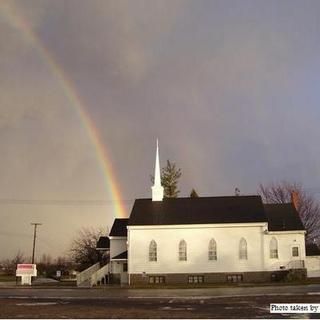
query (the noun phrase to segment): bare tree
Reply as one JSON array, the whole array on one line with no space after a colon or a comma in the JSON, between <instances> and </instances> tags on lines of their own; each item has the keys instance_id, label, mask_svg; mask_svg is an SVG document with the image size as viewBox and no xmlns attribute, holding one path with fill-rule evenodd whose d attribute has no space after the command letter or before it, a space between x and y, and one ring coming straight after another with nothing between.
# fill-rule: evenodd
<instances>
[{"instance_id":1,"label":"bare tree","mask_svg":"<svg viewBox=\"0 0 320 320\"><path fill-rule=\"evenodd\" d=\"M24 263L25 262L25 258L23 253L19 250L16 255L15 255L11 261L12 261L12 265L13 264L16 266L18 264Z\"/></svg>"},{"instance_id":2,"label":"bare tree","mask_svg":"<svg viewBox=\"0 0 320 320\"><path fill-rule=\"evenodd\" d=\"M48 254L42 254L40 261L40 263L44 265L48 265L52 264L52 257Z\"/></svg>"},{"instance_id":3,"label":"bare tree","mask_svg":"<svg viewBox=\"0 0 320 320\"><path fill-rule=\"evenodd\" d=\"M98 240L101 236L105 234L102 228L97 229L84 227L79 231L77 235L72 242L70 250L71 257L72 261L78 265L79 270L83 270L101 260L101 253L96 250L96 245Z\"/></svg>"},{"instance_id":4,"label":"bare tree","mask_svg":"<svg viewBox=\"0 0 320 320\"><path fill-rule=\"evenodd\" d=\"M297 183L292 183L285 181L274 184L265 185L260 184L258 192L262 197L263 201L267 203L288 203L292 201L291 197L293 193L296 193L298 201L297 202L297 210L302 221L307 231L306 237L306 241L310 243L320 243L320 206L319 202L315 200L312 196L305 191L301 184Z\"/></svg>"},{"instance_id":5,"label":"bare tree","mask_svg":"<svg viewBox=\"0 0 320 320\"><path fill-rule=\"evenodd\" d=\"M74 269L74 266L71 261L70 261L65 257L60 256L54 259L49 255L47 254L43 254L41 258L39 263L37 265L38 275L43 275L47 277L57 278L56 277L56 275L58 270L60 271L62 276L69 276L69 272L73 269Z\"/></svg>"},{"instance_id":6,"label":"bare tree","mask_svg":"<svg viewBox=\"0 0 320 320\"><path fill-rule=\"evenodd\" d=\"M4 260L1 264L3 265L4 271L6 274L11 275L15 275L17 264L20 264L25 262L25 258L23 253L19 250L11 260L9 259Z\"/></svg>"}]
</instances>

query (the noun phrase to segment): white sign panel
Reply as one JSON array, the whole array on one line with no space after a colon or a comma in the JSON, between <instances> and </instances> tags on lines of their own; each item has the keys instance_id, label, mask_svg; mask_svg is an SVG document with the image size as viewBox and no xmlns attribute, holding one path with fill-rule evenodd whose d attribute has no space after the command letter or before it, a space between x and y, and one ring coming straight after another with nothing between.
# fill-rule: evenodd
<instances>
[{"instance_id":1,"label":"white sign panel","mask_svg":"<svg viewBox=\"0 0 320 320\"><path fill-rule=\"evenodd\" d=\"M16 272L16 276L37 276L37 273L36 264L18 264L17 267Z\"/></svg>"}]
</instances>

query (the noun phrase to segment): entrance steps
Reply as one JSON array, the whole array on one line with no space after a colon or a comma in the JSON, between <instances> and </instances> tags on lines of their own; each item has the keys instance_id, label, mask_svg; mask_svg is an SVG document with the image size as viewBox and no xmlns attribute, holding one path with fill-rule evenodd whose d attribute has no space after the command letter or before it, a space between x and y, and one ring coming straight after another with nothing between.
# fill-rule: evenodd
<instances>
[{"instance_id":1,"label":"entrance steps","mask_svg":"<svg viewBox=\"0 0 320 320\"><path fill-rule=\"evenodd\" d=\"M105 266L100 267L100 263L99 262L80 272L77 276L77 286L80 287L92 287L94 286L107 284L109 279L109 264L103 265Z\"/></svg>"}]
</instances>

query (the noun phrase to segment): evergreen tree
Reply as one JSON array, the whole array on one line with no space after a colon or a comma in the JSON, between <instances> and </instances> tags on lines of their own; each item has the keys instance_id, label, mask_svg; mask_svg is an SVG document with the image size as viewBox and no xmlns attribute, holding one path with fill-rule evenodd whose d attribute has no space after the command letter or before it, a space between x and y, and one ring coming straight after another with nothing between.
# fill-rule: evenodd
<instances>
[{"instance_id":1,"label":"evergreen tree","mask_svg":"<svg viewBox=\"0 0 320 320\"><path fill-rule=\"evenodd\" d=\"M182 174L181 169L176 167L176 164L167 160L167 165L161 169L161 183L164 189L164 197L169 198L177 198L177 197L180 192L180 190L178 190L178 181ZM154 183L154 175L150 175L152 183Z\"/></svg>"},{"instance_id":2,"label":"evergreen tree","mask_svg":"<svg viewBox=\"0 0 320 320\"><path fill-rule=\"evenodd\" d=\"M181 170L179 167L177 170L175 163L171 163L168 159L167 162L167 166L161 169L161 176L162 184L164 188L164 196L168 198L177 198L177 197L180 192L178 189L178 181L181 176Z\"/></svg>"}]
</instances>

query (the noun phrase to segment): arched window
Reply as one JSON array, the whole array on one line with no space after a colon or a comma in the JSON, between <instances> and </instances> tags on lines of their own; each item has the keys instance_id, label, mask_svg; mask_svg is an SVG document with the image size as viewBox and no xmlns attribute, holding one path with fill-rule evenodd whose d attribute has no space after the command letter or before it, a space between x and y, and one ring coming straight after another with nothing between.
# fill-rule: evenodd
<instances>
[{"instance_id":1,"label":"arched window","mask_svg":"<svg viewBox=\"0 0 320 320\"><path fill-rule=\"evenodd\" d=\"M217 260L217 248L216 241L213 239L211 239L209 243L208 250L208 260Z\"/></svg>"},{"instance_id":2,"label":"arched window","mask_svg":"<svg viewBox=\"0 0 320 320\"><path fill-rule=\"evenodd\" d=\"M150 243L149 248L149 261L155 261L156 263L157 259L157 245L155 241L153 239Z\"/></svg>"},{"instance_id":3,"label":"arched window","mask_svg":"<svg viewBox=\"0 0 320 320\"><path fill-rule=\"evenodd\" d=\"M273 236L270 242L270 258L278 259L278 243L276 238L274 237Z\"/></svg>"},{"instance_id":4,"label":"arched window","mask_svg":"<svg viewBox=\"0 0 320 320\"><path fill-rule=\"evenodd\" d=\"M185 240L181 240L179 244L179 261L187 261L187 245Z\"/></svg>"},{"instance_id":5,"label":"arched window","mask_svg":"<svg viewBox=\"0 0 320 320\"><path fill-rule=\"evenodd\" d=\"M243 238L241 238L239 245L239 259L243 260L247 260L247 243L245 239Z\"/></svg>"}]
</instances>

